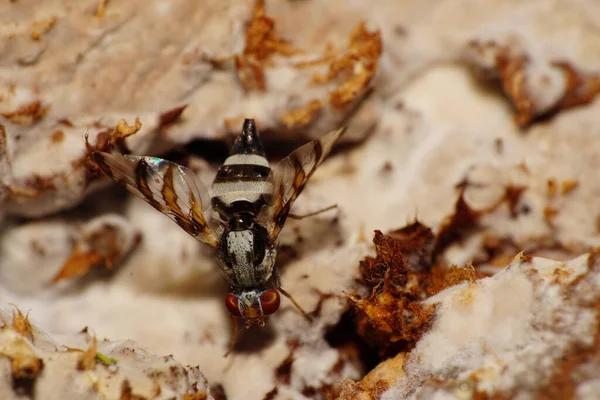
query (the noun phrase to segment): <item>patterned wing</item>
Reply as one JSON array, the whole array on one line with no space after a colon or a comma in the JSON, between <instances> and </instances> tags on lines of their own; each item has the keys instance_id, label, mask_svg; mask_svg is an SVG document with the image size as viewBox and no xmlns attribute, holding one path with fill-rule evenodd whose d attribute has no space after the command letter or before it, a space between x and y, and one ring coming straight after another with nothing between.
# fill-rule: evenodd
<instances>
[{"instance_id":1,"label":"patterned wing","mask_svg":"<svg viewBox=\"0 0 600 400\"><path fill-rule=\"evenodd\" d=\"M345 131L345 127L338 130L330 132L319 139L308 143L300 147L294 151L287 157L280 161L275 168L274 189L274 207L273 216L268 228L271 239L275 240L283 227L294 202L303 189L309 179L330 152L333 146Z\"/></svg>"},{"instance_id":2,"label":"patterned wing","mask_svg":"<svg viewBox=\"0 0 600 400\"><path fill-rule=\"evenodd\" d=\"M203 242L213 247L217 247L220 239L210 227L204 215L210 204L207 190L204 186L195 176L194 172L180 165L158 158L94 152L91 156L93 160L105 174L115 181L123 185L131 192L136 195L173 220L188 233Z\"/></svg>"}]
</instances>

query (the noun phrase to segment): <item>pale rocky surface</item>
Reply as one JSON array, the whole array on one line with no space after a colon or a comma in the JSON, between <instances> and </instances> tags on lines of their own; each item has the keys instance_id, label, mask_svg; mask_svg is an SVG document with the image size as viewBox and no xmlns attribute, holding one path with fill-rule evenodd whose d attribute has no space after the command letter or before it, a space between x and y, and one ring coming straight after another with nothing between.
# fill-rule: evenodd
<instances>
[{"instance_id":1,"label":"pale rocky surface","mask_svg":"<svg viewBox=\"0 0 600 400\"><path fill-rule=\"evenodd\" d=\"M489 278L452 287L426 300L431 304L438 303L437 317L430 331L423 336L398 372L402 377L396 386L383 394L382 399L422 399L473 398L476 394L524 399L545 397L595 399L599 394L592 389L597 386L600 363L597 340L600 334L598 318L600 263L596 252L565 262L559 262L542 258L527 259L519 256L504 270Z\"/></svg>"},{"instance_id":2,"label":"pale rocky surface","mask_svg":"<svg viewBox=\"0 0 600 400\"><path fill-rule=\"evenodd\" d=\"M435 228L452 212L458 193L454 185L467 178L465 199L475 210L493 206L509 184L526 186L512 214L505 204L484 216L471 236L447 249L443 257L461 266L480 255L486 235L511 241L517 250L542 248L549 257L567 260L600 244L597 221L600 206L598 101L559 112L556 116L519 129L512 104L490 80L498 77L488 53L474 53L472 43L494 41L528 57L524 95L532 99L534 117L557 105L566 82L551 63L564 60L591 77L600 67L599 3L592 1L466 1L458 8L455 1L380 2L332 1L328 12L319 1L267 2L267 10L284 37L313 56L323 54L327 42L343 49L354 26L364 19L382 32L384 45L374 91L356 112L335 113L328 108L302 133L282 126L281 114L315 97L325 98L331 86L306 89L307 72L295 72L280 59L265 71L272 91L245 94L230 66L215 68L206 57L223 57L242 50L244 25L250 18L253 2L191 1L107 1L103 19L96 16L96 2L56 1L22 1L0 4L0 113L9 113L38 99L49 111L37 121L0 119L7 134L0 133L0 214L6 214L0 245L0 305L17 304L45 331L73 335L87 325L101 338L133 341L159 355L171 354L180 364L198 366L210 384L222 383L228 399L260 399L277 387L275 398L302 399L343 378L360 379L364 370L326 342L323 333L336 324L347 307L343 292L355 289L358 261L371 251L372 229L390 230L415 218ZM314 289L335 296L325 299L320 315L311 327L286 300L265 331L251 330L241 341L238 352L223 358L232 329L222 301L226 290L211 253L151 207L114 189L88 188L83 164L85 132L92 137L125 118L130 125L140 116L143 129L127 139L127 145L136 154L156 154L196 139L227 140L239 130L242 116L255 116L267 141L299 134L304 139L325 133L350 116L348 142L365 141L339 150L319 169L293 209L299 214L337 203L340 208L339 223L332 222L336 212L305 220L288 222L281 236L283 284L307 310L314 310L320 298ZM429 299L444 304L432 329L415 348L427 363L420 365L407 357L408 375L385 396L435 394L441 398L469 398L469 382L464 392L423 385L426 377L439 376L453 385L473 371L498 367L475 345L459 360L451 356L469 343L453 328L465 318L463 306L449 307L458 294L470 289L475 300L469 321L501 323L505 330L477 330L517 369L521 358L536 353L549 376L537 375L542 371L507 369L506 373L486 376L476 389L533 391L528 380L547 378L558 368L556 357L578 341L588 346L594 335L595 309L584 309L555 296L569 281L550 285L546 276L525 276L527 271L553 269L553 262L539 260L505 270L489 265L487 270L500 273L471 287L458 286ZM53 286L49 284L71 254L86 225L107 215L118 219L124 235L140 235L140 242L115 269ZM545 346L535 347L527 332L542 335L553 330L529 326L533 321L551 325L553 316L572 311L581 313L582 330L556 334L557 353L547 354ZM505 285L531 299L529 307L507 304L506 315L491 313L486 306L503 297ZM183 104L189 104L176 123L161 127L160 115ZM275 372L294 347L289 381L278 378ZM203 181L210 184L217 166L194 160ZM575 393L584 398L599 384L591 379L579 381ZM436 349L447 329L457 334L444 352ZM80 203L89 194L83 207L53 216ZM563 193L562 183L574 181L578 184ZM573 268L587 263L582 257L571 262ZM531 344L528 354L514 342ZM578 369L595 371L596 366L581 364ZM31 34L41 26L43 33L35 40ZM548 181L555 180L558 190L550 191ZM582 266L567 276L586 273Z\"/></svg>"},{"instance_id":3,"label":"pale rocky surface","mask_svg":"<svg viewBox=\"0 0 600 400\"><path fill-rule=\"evenodd\" d=\"M71 335L64 335L58 340L50 336L36 326L16 322L19 311L1 310L0 353L2 357L2 382L0 386L0 394L3 399L19 398L67 399L72 398L87 399L140 398L166 399L183 398L211 399L206 380L197 367L184 367L171 356L159 356L144 348L139 347L131 340L118 341L98 340L87 330Z\"/></svg>"}]
</instances>

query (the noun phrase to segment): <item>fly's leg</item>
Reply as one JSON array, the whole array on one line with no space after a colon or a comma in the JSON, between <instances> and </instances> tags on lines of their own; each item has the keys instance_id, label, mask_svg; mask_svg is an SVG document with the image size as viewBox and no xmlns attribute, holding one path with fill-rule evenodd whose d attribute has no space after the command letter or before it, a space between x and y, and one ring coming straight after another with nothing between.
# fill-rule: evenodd
<instances>
[{"instance_id":1,"label":"fly's leg","mask_svg":"<svg viewBox=\"0 0 600 400\"><path fill-rule=\"evenodd\" d=\"M239 325L238 321L236 317L232 315L231 317L232 319L233 330L231 340L227 351L224 355L224 357L227 357L233 350L237 342L239 331Z\"/></svg>"},{"instance_id":2,"label":"fly's leg","mask_svg":"<svg viewBox=\"0 0 600 400\"><path fill-rule=\"evenodd\" d=\"M298 220L317 215L324 212L334 209L338 209L339 211L337 204L332 205L317 211L303 215L288 214L288 218Z\"/></svg>"},{"instance_id":3,"label":"fly's leg","mask_svg":"<svg viewBox=\"0 0 600 400\"><path fill-rule=\"evenodd\" d=\"M281 283L279 272L276 268L274 271L274 275L275 285L277 290L291 301L293 305L294 305L307 321L312 322L312 318L306 312L295 300L287 291L282 288Z\"/></svg>"}]
</instances>

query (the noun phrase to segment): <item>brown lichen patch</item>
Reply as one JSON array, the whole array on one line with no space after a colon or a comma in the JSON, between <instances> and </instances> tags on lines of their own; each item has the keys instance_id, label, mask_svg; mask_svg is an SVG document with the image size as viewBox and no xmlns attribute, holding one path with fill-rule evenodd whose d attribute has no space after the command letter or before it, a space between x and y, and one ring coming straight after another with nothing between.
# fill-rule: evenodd
<instances>
[{"instance_id":1,"label":"brown lichen patch","mask_svg":"<svg viewBox=\"0 0 600 400\"><path fill-rule=\"evenodd\" d=\"M95 13L97 18L101 21L103 20L105 16L106 8L108 1L109 0L98 0Z\"/></svg>"},{"instance_id":2,"label":"brown lichen patch","mask_svg":"<svg viewBox=\"0 0 600 400\"><path fill-rule=\"evenodd\" d=\"M43 106L41 101L37 100L27 104L12 112L4 113L0 114L1 115L11 121L12 123L20 125L29 125L43 118L49 110L49 106Z\"/></svg>"},{"instance_id":3,"label":"brown lichen patch","mask_svg":"<svg viewBox=\"0 0 600 400\"><path fill-rule=\"evenodd\" d=\"M302 52L293 48L289 42L276 35L276 25L275 20L266 15L264 0L256 0L252 17L246 30L245 43L245 47L241 54L236 55L223 59L216 59L211 61L218 64L228 61L228 59L233 58L235 67L240 82L245 91L265 91L266 89L263 67L269 64L270 58L276 54L288 57Z\"/></svg>"},{"instance_id":4,"label":"brown lichen patch","mask_svg":"<svg viewBox=\"0 0 600 400\"><path fill-rule=\"evenodd\" d=\"M378 349L381 355L390 355L409 350L429 328L435 313L435 305L425 304L424 300L446 288L467 281L474 282L486 276L469 265L464 268L450 267L436 257L436 245L440 240L440 236L436 237L429 228L417 221L402 228L391 232L385 235L379 231L375 231L374 241L376 252L376 257L366 257L359 266L363 283L372 291L365 299L351 294L350 300L356 312L357 333L366 341ZM464 208L461 219L471 221L470 209Z\"/></svg>"},{"instance_id":5,"label":"brown lichen patch","mask_svg":"<svg viewBox=\"0 0 600 400\"><path fill-rule=\"evenodd\" d=\"M235 66L238 76L238 78L245 92L257 91L264 92L266 89L266 85L264 72L260 64L254 60L241 58L242 57L235 57Z\"/></svg>"},{"instance_id":6,"label":"brown lichen patch","mask_svg":"<svg viewBox=\"0 0 600 400\"><path fill-rule=\"evenodd\" d=\"M225 390L222 384L218 383L217 383L210 386L210 393L214 400L227 400L227 396L225 392Z\"/></svg>"},{"instance_id":7,"label":"brown lichen patch","mask_svg":"<svg viewBox=\"0 0 600 400\"><path fill-rule=\"evenodd\" d=\"M56 283L62 280L69 279L85 275L95 266L105 266L109 269L113 268L117 261L123 257L125 252L130 249L122 248L123 244L118 240L119 234L118 228L108 225L104 225L99 229L95 230L84 235L75 246L71 254L65 262L60 270L51 282ZM138 241L133 246L134 248Z\"/></svg>"},{"instance_id":8,"label":"brown lichen patch","mask_svg":"<svg viewBox=\"0 0 600 400\"><path fill-rule=\"evenodd\" d=\"M251 57L258 61L264 61L274 54L280 54L286 56L290 56L302 52L292 47L286 40L277 36L275 32L275 21L266 15L264 0L257 0L254 7L253 16L246 31L246 40L245 47L242 53L244 57Z\"/></svg>"},{"instance_id":9,"label":"brown lichen patch","mask_svg":"<svg viewBox=\"0 0 600 400\"><path fill-rule=\"evenodd\" d=\"M185 109L186 109L187 105L176 107L163 113L159 117L159 129L162 134L165 130L169 126L174 123L178 120Z\"/></svg>"},{"instance_id":10,"label":"brown lichen patch","mask_svg":"<svg viewBox=\"0 0 600 400\"><path fill-rule=\"evenodd\" d=\"M263 400L274 400L278 393L278 388L276 387L274 387L271 391L267 392L263 398Z\"/></svg>"},{"instance_id":11,"label":"brown lichen patch","mask_svg":"<svg viewBox=\"0 0 600 400\"><path fill-rule=\"evenodd\" d=\"M564 196L565 195L571 192L577 188L578 186L579 188L579 183L577 180L573 179L567 179L562 182L561 187L561 192Z\"/></svg>"},{"instance_id":12,"label":"brown lichen patch","mask_svg":"<svg viewBox=\"0 0 600 400\"><path fill-rule=\"evenodd\" d=\"M493 212L506 202L512 219L518 217L518 207L522 196L528 187L511 184L508 184L505 188L503 197L499 198L496 202L485 208L480 210L475 210L469 205L465 199L465 191L471 183L464 181L456 185L460 191L454 208L454 212L443 221L437 236L435 254L436 256L440 254L453 243L461 241L464 237L473 232L478 228L478 220L485 215Z\"/></svg>"},{"instance_id":13,"label":"brown lichen patch","mask_svg":"<svg viewBox=\"0 0 600 400\"><path fill-rule=\"evenodd\" d=\"M286 385L289 385L291 381L291 369L295 358L293 354L293 349L288 356L276 367L275 372L275 378L278 383Z\"/></svg>"},{"instance_id":14,"label":"brown lichen patch","mask_svg":"<svg viewBox=\"0 0 600 400\"><path fill-rule=\"evenodd\" d=\"M555 226L554 225L554 218L559 214L559 210L556 208L552 206L545 206L543 210L544 219L547 224L551 227Z\"/></svg>"},{"instance_id":15,"label":"brown lichen patch","mask_svg":"<svg viewBox=\"0 0 600 400\"><path fill-rule=\"evenodd\" d=\"M82 353L77 362L77 370L94 370L96 365L97 349L97 340L94 336L90 345L87 350Z\"/></svg>"},{"instance_id":16,"label":"brown lichen patch","mask_svg":"<svg viewBox=\"0 0 600 400\"><path fill-rule=\"evenodd\" d=\"M481 216L481 212L474 210L469 206L464 198L464 188L461 188L461 191L455 205L453 214L447 217L443 222L438 233L435 253L438 254L442 253L445 249L453 243L461 240L476 227L478 221Z\"/></svg>"},{"instance_id":17,"label":"brown lichen patch","mask_svg":"<svg viewBox=\"0 0 600 400\"><path fill-rule=\"evenodd\" d=\"M183 396L183 400L205 400L209 397L208 396L206 393L207 392L199 392L197 393L187 393Z\"/></svg>"},{"instance_id":18,"label":"brown lichen patch","mask_svg":"<svg viewBox=\"0 0 600 400\"><path fill-rule=\"evenodd\" d=\"M288 128L300 128L306 126L311 123L322 109L323 105L321 101L316 99L313 99L304 106L300 108L289 110L281 117L281 122Z\"/></svg>"},{"instance_id":19,"label":"brown lichen patch","mask_svg":"<svg viewBox=\"0 0 600 400\"><path fill-rule=\"evenodd\" d=\"M114 128L107 129L97 134L95 145L90 144L88 140L88 135L85 136L86 144L86 155L82 162L86 167L86 181L91 181L96 176L102 176L104 175L99 168L91 158L91 154L95 151L109 152L116 149L123 154L129 154L130 152L125 143L126 138L136 133L143 127L140 119L136 116L135 124L132 126L127 123L125 119L120 119ZM81 164L81 159L75 163L74 168Z\"/></svg>"},{"instance_id":20,"label":"brown lichen patch","mask_svg":"<svg viewBox=\"0 0 600 400\"><path fill-rule=\"evenodd\" d=\"M428 276L431 266L434 239L430 229L417 222L393 232L388 236L376 230L374 240L376 250L376 257L368 257L360 263L360 269L363 280L371 289L371 294L363 299L351 294L350 300L357 313L356 320L358 334L368 342L377 347L382 354L408 347L415 343L429 327L436 307L420 303L427 297Z\"/></svg>"},{"instance_id":21,"label":"brown lichen patch","mask_svg":"<svg viewBox=\"0 0 600 400\"><path fill-rule=\"evenodd\" d=\"M36 41L41 40L42 36L53 28L58 20L54 15L53 17L39 21L35 21L32 25L31 38Z\"/></svg>"},{"instance_id":22,"label":"brown lichen patch","mask_svg":"<svg viewBox=\"0 0 600 400\"><path fill-rule=\"evenodd\" d=\"M125 119L120 119L116 124L115 128L111 128L99 133L96 138L96 145L90 145L86 138L86 147L88 152L95 151L103 151L107 152L116 147L119 148L124 145L124 140L128 137L138 132L143 127L140 119L137 116L134 125L129 125Z\"/></svg>"},{"instance_id":23,"label":"brown lichen patch","mask_svg":"<svg viewBox=\"0 0 600 400\"><path fill-rule=\"evenodd\" d=\"M29 341L18 332L14 331L14 334L6 336L0 346L0 356L6 357L11 360L11 367L13 379L33 379L37 377L44 367L44 363L42 359L37 357ZM3 329L3 333L11 334L7 329Z\"/></svg>"},{"instance_id":24,"label":"brown lichen patch","mask_svg":"<svg viewBox=\"0 0 600 400\"><path fill-rule=\"evenodd\" d=\"M121 393L120 400L149 400L145 397L134 394L130 383L129 380L125 379L122 384L121 387Z\"/></svg>"},{"instance_id":25,"label":"brown lichen patch","mask_svg":"<svg viewBox=\"0 0 600 400\"><path fill-rule=\"evenodd\" d=\"M329 93L329 104L338 109L343 109L367 92L376 70L379 58L382 52L382 40L380 31L369 32L364 21L352 32L346 50L334 50L331 45L327 45L322 56L305 60L293 61L288 64L298 69L328 64L328 73L324 75L315 74L312 80L312 84L322 84L337 80L337 88ZM273 56L277 55L287 58L305 52L294 47L276 34L276 21L266 15L264 0L257 0L255 4L253 15L246 30L245 49L239 54L217 58L209 58L210 62L217 66L224 65L232 60L241 86L247 92L257 91L262 92L267 91L267 83L264 68L273 65ZM323 101L313 100L299 109L290 111L281 118L283 124L289 128L306 126L314 119L323 106ZM186 56L184 63L188 64L191 62Z\"/></svg>"},{"instance_id":26,"label":"brown lichen patch","mask_svg":"<svg viewBox=\"0 0 600 400\"><path fill-rule=\"evenodd\" d=\"M545 385L538 390L538 398L548 398L564 399L577 398L577 390L581 385L585 379L592 380L598 376L600 361L600 300L596 297L595 304L582 304L585 306L590 306L596 310L596 331L591 344L575 343L568 353L559 358L554 366L554 370L552 375ZM589 271L587 275L597 274L600 266L598 262L598 249L594 249L590 253L588 260L588 265ZM568 289L573 290L587 278L576 279L576 281ZM591 368L579 368L588 364Z\"/></svg>"},{"instance_id":27,"label":"brown lichen patch","mask_svg":"<svg viewBox=\"0 0 600 400\"><path fill-rule=\"evenodd\" d=\"M10 192L12 196L17 197L29 198L31 199L36 198L49 191L56 191L57 187L54 181L56 179L65 179L65 177L60 175L44 176L33 174L18 185L6 185L5 188Z\"/></svg>"},{"instance_id":28,"label":"brown lichen patch","mask_svg":"<svg viewBox=\"0 0 600 400\"><path fill-rule=\"evenodd\" d=\"M549 66L562 72L565 82L561 88L560 96L553 104L547 105L536 99L536 89L531 84L535 77L530 57L521 50L516 51L507 45L502 45L494 41L481 41L473 40L468 45L468 50L487 60L491 65L486 65L488 75L498 79L505 94L511 102L515 110L515 122L521 127L526 127L537 119L555 114L561 110L590 103L600 91L600 76L592 74L585 74L569 63L564 61L555 61L549 62ZM541 85L551 85L550 77L542 75L539 80ZM558 85L563 84L556 81Z\"/></svg>"},{"instance_id":29,"label":"brown lichen patch","mask_svg":"<svg viewBox=\"0 0 600 400\"><path fill-rule=\"evenodd\" d=\"M363 21L353 32L348 43L348 50L344 52L341 56L337 57L330 63L327 75L315 75L313 79L314 83L323 83L332 81L338 77L341 81L337 88L329 94L329 99L332 106L338 109L343 109L351 103L366 91L374 76L377 69L377 64L383 48L382 40L380 31L371 32L367 30L366 25Z\"/></svg>"},{"instance_id":30,"label":"brown lichen patch","mask_svg":"<svg viewBox=\"0 0 600 400\"><path fill-rule=\"evenodd\" d=\"M405 359L405 353L400 353L394 357L386 360L381 363L361 380L357 382L350 380L345 380L341 382L341 390L336 399L342 400L351 399L363 400L379 399L385 391L396 384L404 374L403 370Z\"/></svg>"},{"instance_id":31,"label":"brown lichen patch","mask_svg":"<svg viewBox=\"0 0 600 400\"><path fill-rule=\"evenodd\" d=\"M56 144L61 143L64 139L64 131L60 130L56 130L51 136L51 142Z\"/></svg>"},{"instance_id":32,"label":"brown lichen patch","mask_svg":"<svg viewBox=\"0 0 600 400\"><path fill-rule=\"evenodd\" d=\"M556 196L558 190L558 186L557 182L555 178L549 178L547 181L547 196L551 198L555 196Z\"/></svg>"},{"instance_id":33,"label":"brown lichen patch","mask_svg":"<svg viewBox=\"0 0 600 400\"><path fill-rule=\"evenodd\" d=\"M472 264L468 264L466 267L460 268L454 265L447 269L433 269L432 282L428 289L428 294L432 296L449 287L457 285L466 281L473 283L478 280L489 276L475 269Z\"/></svg>"},{"instance_id":34,"label":"brown lichen patch","mask_svg":"<svg viewBox=\"0 0 600 400\"><path fill-rule=\"evenodd\" d=\"M12 326L15 331L24 337L33 342L33 332L31 324L28 318L28 314L24 316L20 309L15 307L15 309L13 313L13 317Z\"/></svg>"},{"instance_id":35,"label":"brown lichen patch","mask_svg":"<svg viewBox=\"0 0 600 400\"><path fill-rule=\"evenodd\" d=\"M563 109L590 103L600 91L600 76L596 75L586 75L581 73L573 66L567 62L554 62L554 66L561 69L566 78L567 82L565 93L556 107L558 109Z\"/></svg>"}]
</instances>

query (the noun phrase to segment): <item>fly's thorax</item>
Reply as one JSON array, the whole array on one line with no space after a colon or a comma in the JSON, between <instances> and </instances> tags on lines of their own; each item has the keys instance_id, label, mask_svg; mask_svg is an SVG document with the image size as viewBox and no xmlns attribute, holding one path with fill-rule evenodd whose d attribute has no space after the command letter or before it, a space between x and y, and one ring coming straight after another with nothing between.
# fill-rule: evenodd
<instances>
[{"instance_id":1,"label":"fly's thorax","mask_svg":"<svg viewBox=\"0 0 600 400\"><path fill-rule=\"evenodd\" d=\"M233 286L244 288L254 288L262 286L270 279L273 270L276 253L275 247L269 238L266 228L254 221L254 215L247 213L241 213L233 216L229 221L222 236L219 256L230 281Z\"/></svg>"}]
</instances>

